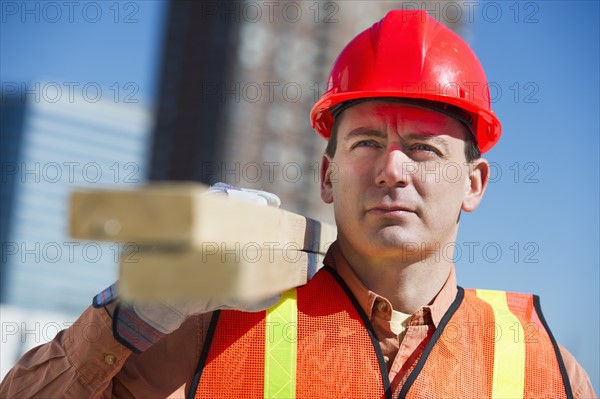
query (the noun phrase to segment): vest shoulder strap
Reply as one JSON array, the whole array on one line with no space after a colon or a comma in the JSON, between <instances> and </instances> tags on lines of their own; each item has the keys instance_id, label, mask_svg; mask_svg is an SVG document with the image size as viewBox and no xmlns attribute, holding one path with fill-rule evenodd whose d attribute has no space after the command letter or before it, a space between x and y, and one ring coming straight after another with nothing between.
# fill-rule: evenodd
<instances>
[{"instance_id":1,"label":"vest shoulder strap","mask_svg":"<svg viewBox=\"0 0 600 399\"><path fill-rule=\"evenodd\" d=\"M526 294L516 294L499 291L465 290L459 289L459 297L464 294L464 299L448 319L448 312L443 318L402 390L399 397L475 397L498 398L506 397L529 398L543 397L564 398L572 397L569 381L563 371L562 358L542 316L535 296Z\"/></svg>"}]
</instances>

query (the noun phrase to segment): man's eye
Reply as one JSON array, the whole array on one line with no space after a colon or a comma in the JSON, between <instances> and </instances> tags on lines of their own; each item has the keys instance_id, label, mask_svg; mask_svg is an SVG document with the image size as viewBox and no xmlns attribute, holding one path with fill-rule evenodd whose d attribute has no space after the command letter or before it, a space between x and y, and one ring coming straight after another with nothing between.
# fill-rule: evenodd
<instances>
[{"instance_id":1,"label":"man's eye","mask_svg":"<svg viewBox=\"0 0 600 399\"><path fill-rule=\"evenodd\" d=\"M352 147L352 148L363 147L378 147L379 145L376 141L370 140L359 140L361 141L357 141Z\"/></svg>"},{"instance_id":2,"label":"man's eye","mask_svg":"<svg viewBox=\"0 0 600 399\"><path fill-rule=\"evenodd\" d=\"M442 155L441 154L436 148L426 144L416 144L411 147L413 150L422 151L432 152L438 155Z\"/></svg>"}]
</instances>

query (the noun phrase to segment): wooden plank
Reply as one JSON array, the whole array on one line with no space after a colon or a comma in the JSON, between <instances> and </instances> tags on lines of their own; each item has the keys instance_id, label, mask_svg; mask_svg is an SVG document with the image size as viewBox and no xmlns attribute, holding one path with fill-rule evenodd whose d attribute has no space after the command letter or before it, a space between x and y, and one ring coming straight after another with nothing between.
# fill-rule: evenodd
<instances>
[{"instance_id":1,"label":"wooden plank","mask_svg":"<svg viewBox=\"0 0 600 399\"><path fill-rule=\"evenodd\" d=\"M293 250L279 250L246 246L245 249L210 248L206 251L160 251L142 250L136 253L131 253L121 259L119 285L120 296L125 300L150 300L166 297L173 299L207 299L232 303L249 303L259 301L298 286L306 284L310 275L322 266L323 255Z\"/></svg>"},{"instance_id":2,"label":"wooden plank","mask_svg":"<svg viewBox=\"0 0 600 399\"><path fill-rule=\"evenodd\" d=\"M264 206L216 195L203 195L208 187L198 184L170 184L154 184L135 190L120 190L82 191L73 193L71 198L70 217L71 236L78 239L133 242L140 246L153 246L187 248L201 251L203 246L215 244L232 247L237 243L254 243L264 248L275 246L284 249L292 248L303 251L325 254L327 247L336 239L336 227L278 208Z\"/></svg>"},{"instance_id":3,"label":"wooden plank","mask_svg":"<svg viewBox=\"0 0 600 399\"><path fill-rule=\"evenodd\" d=\"M124 300L150 300L164 297L188 299L199 298L240 302L257 301L306 283L322 265L323 258L329 246L336 238L336 227L281 209L263 206L217 195L204 195L208 187L198 184L154 184L134 190L118 190L82 191L74 193L71 198L71 234L74 238L88 240L106 240L127 243L128 251L122 254L120 265L119 292Z\"/></svg>"}]
</instances>

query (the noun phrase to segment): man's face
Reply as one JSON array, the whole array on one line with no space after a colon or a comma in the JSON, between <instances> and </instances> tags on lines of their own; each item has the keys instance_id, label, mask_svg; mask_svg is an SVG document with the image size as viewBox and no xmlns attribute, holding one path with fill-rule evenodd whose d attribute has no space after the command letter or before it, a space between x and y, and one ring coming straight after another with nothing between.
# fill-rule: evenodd
<instances>
[{"instance_id":1,"label":"man's face","mask_svg":"<svg viewBox=\"0 0 600 399\"><path fill-rule=\"evenodd\" d=\"M358 256L390 258L401 256L406 260L444 249L445 244L456 240L460 210L471 211L477 207L485 189L488 173L487 161L481 159L468 164L464 155L465 139L469 133L465 126L449 116L430 110L393 102L373 101L354 106L344 111L338 123L337 149L332 160L325 156L322 172L322 199L328 203L333 203L339 242L343 250L355 251Z\"/></svg>"}]
</instances>

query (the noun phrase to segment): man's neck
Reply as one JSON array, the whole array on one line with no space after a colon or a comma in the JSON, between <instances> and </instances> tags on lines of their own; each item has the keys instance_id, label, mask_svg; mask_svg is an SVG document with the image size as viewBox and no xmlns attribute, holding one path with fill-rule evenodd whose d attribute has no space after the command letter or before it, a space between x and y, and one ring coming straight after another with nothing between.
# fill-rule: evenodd
<instances>
[{"instance_id":1,"label":"man's neck","mask_svg":"<svg viewBox=\"0 0 600 399\"><path fill-rule=\"evenodd\" d=\"M430 304L443 287L448 278L453 264L433 254L429 254L421 259L406 260L402 257L390 258L381 258L363 257L353 251L341 241L340 250L355 273L367 288L375 293L384 297L390 301L394 309L403 313L412 314L422 307Z\"/></svg>"}]
</instances>

